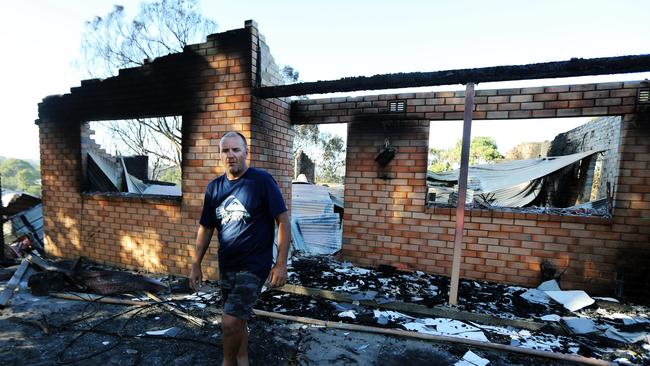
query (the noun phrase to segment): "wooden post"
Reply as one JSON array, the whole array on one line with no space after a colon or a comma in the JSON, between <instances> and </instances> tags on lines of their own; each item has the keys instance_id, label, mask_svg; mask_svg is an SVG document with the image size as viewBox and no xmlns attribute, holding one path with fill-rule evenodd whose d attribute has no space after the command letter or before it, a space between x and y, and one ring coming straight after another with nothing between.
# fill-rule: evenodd
<instances>
[{"instance_id":1,"label":"wooden post","mask_svg":"<svg viewBox=\"0 0 650 366\"><path fill-rule=\"evenodd\" d=\"M464 118L461 157L461 163L458 184L458 197L456 211L456 220L454 242L454 247L452 267L451 282L449 297L449 305L457 305L457 300L461 257L462 251L462 243L464 224L464 218L466 195L468 176L469 154L470 146L472 117L474 93L474 83L469 82L466 86Z\"/></svg>"}]
</instances>

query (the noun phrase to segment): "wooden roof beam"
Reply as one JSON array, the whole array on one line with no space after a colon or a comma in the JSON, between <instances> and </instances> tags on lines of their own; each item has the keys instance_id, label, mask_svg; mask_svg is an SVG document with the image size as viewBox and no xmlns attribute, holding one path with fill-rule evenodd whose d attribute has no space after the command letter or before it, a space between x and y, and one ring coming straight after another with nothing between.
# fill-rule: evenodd
<instances>
[{"instance_id":1,"label":"wooden roof beam","mask_svg":"<svg viewBox=\"0 0 650 366\"><path fill-rule=\"evenodd\" d=\"M504 81L573 77L644 72L650 71L650 54L613 57L593 58L589 59L573 58L567 61L559 61L520 65L509 65L479 68L450 70L430 72L419 72L384 74L367 77L363 76L324 81L307 82L278 86L256 88L253 93L260 98L284 97L304 95L366 90L379 90L431 86Z\"/></svg>"}]
</instances>

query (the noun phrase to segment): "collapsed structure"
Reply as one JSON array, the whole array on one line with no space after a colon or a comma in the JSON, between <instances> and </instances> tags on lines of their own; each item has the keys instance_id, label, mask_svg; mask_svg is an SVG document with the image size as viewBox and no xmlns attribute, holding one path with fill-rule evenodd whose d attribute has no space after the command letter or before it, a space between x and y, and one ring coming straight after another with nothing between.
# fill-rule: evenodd
<instances>
[{"instance_id":1,"label":"collapsed structure","mask_svg":"<svg viewBox=\"0 0 650 366\"><path fill-rule=\"evenodd\" d=\"M357 90L426 85L428 75L393 75L384 79L354 78L335 81L282 87L280 72L254 22L247 22L244 28L208 36L205 43L187 46L182 53L161 57L142 67L121 70L118 76L102 80L87 80L66 95L46 97L39 107L39 120L46 250L52 255L71 258L82 255L100 262L161 272L187 273L206 184L219 173L218 140L226 130L240 130L250 141L250 164L271 172L289 202L291 198L293 124L348 123L342 256L360 265L388 264L403 269L449 274L454 240L454 209L427 204L427 160L429 129L436 121L463 119L465 93L456 91L370 95L289 101L288 96L298 93L344 91L356 83ZM613 217L584 217L479 209L467 209L461 277L531 286L538 283L541 263L546 260L565 270L562 280L563 288L583 288L595 293L610 293L617 288L621 296L642 296L649 293L647 277L638 268L648 268L650 225L650 122L647 111L648 85L644 82L612 82L604 83L476 91L473 119L530 119L529 123L543 123L543 118L587 116L621 116L618 166L613 174ZM85 124L90 121L182 115L182 196L91 192L86 185L87 152L83 141ZM648 71L647 57L601 62L615 72ZM441 78L446 84L501 80L485 70ZM564 72L556 64L546 70L545 77L580 76L582 63L577 60ZM217 265L212 259L206 267L208 276L214 275ZM393 150L377 159L386 149L388 140Z\"/></svg>"}]
</instances>

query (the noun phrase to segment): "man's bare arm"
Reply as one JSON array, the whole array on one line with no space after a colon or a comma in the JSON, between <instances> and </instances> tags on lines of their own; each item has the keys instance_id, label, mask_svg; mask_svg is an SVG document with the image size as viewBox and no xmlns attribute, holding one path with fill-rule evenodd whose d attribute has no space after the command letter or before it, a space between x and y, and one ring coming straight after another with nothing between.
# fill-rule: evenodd
<instances>
[{"instance_id":1,"label":"man's bare arm","mask_svg":"<svg viewBox=\"0 0 650 366\"><path fill-rule=\"evenodd\" d=\"M275 264L270 273L269 283L271 287L278 287L286 284L287 278L287 263L290 240L291 240L290 227L290 222L288 212L284 212L276 217L276 222L278 225L278 250Z\"/></svg>"},{"instance_id":2,"label":"man's bare arm","mask_svg":"<svg viewBox=\"0 0 650 366\"><path fill-rule=\"evenodd\" d=\"M214 230L213 228L208 228L200 224L199 227L196 239L194 256L193 257L190 276L189 275L190 287L196 292L202 281L202 275L201 262L209 246Z\"/></svg>"}]
</instances>

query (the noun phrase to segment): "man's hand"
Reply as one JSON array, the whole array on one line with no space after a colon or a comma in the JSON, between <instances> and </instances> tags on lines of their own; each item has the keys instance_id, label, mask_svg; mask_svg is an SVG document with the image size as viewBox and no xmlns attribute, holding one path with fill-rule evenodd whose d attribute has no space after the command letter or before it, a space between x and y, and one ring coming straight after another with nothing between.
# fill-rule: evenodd
<instances>
[{"instance_id":1,"label":"man's hand","mask_svg":"<svg viewBox=\"0 0 650 366\"><path fill-rule=\"evenodd\" d=\"M199 288L202 282L202 271L200 263L194 263L193 262L191 271L189 277L189 284L192 289L196 292Z\"/></svg>"},{"instance_id":2,"label":"man's hand","mask_svg":"<svg viewBox=\"0 0 650 366\"><path fill-rule=\"evenodd\" d=\"M288 275L287 274L287 269L286 265L276 264L272 269L270 273L269 280L269 287L278 287L282 286L286 284Z\"/></svg>"}]
</instances>

